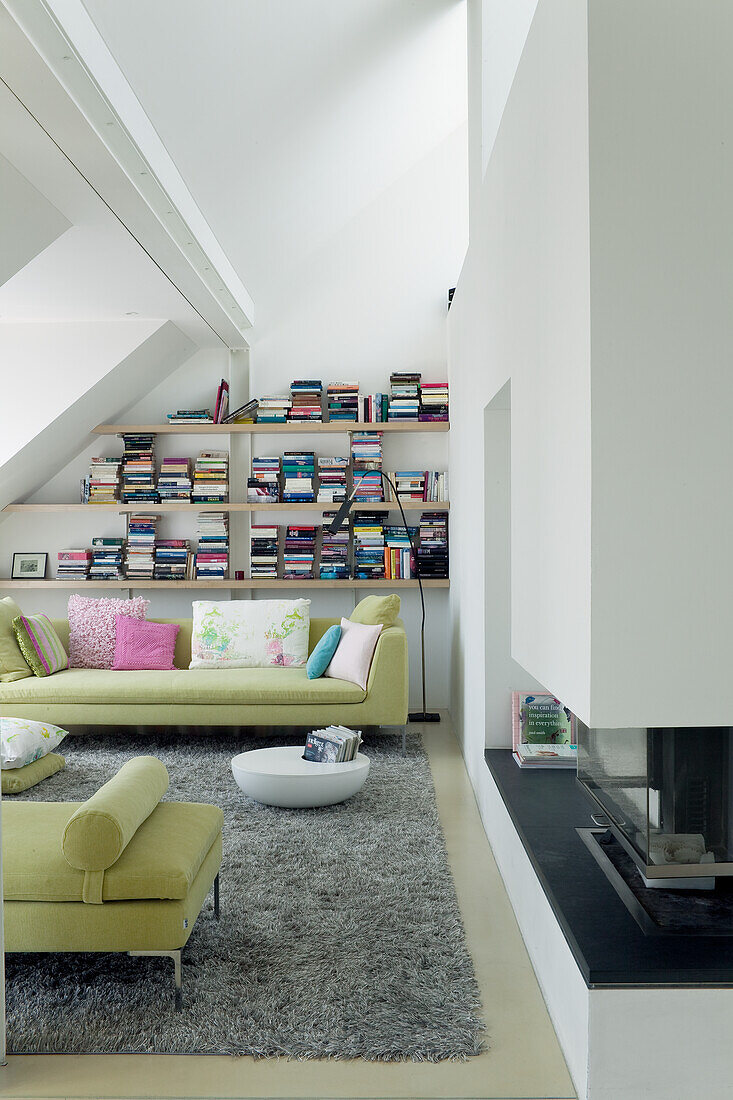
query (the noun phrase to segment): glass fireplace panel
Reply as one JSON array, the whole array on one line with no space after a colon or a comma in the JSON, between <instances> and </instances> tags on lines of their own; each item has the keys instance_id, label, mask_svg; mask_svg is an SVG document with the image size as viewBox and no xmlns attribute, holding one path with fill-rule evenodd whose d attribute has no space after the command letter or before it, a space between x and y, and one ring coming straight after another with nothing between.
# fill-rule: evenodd
<instances>
[{"instance_id":1,"label":"glass fireplace panel","mask_svg":"<svg viewBox=\"0 0 733 1100\"><path fill-rule=\"evenodd\" d=\"M733 727L588 729L580 726L578 741L578 777L608 816L620 840L624 841L648 877L705 877L718 874L733 875L733 815L730 802L733 791Z\"/></svg>"},{"instance_id":2,"label":"glass fireplace panel","mask_svg":"<svg viewBox=\"0 0 733 1100\"><path fill-rule=\"evenodd\" d=\"M641 859L647 863L648 835L647 728L618 728L610 729L581 727L579 731L578 752L578 778L595 797L610 820L622 831Z\"/></svg>"}]
</instances>

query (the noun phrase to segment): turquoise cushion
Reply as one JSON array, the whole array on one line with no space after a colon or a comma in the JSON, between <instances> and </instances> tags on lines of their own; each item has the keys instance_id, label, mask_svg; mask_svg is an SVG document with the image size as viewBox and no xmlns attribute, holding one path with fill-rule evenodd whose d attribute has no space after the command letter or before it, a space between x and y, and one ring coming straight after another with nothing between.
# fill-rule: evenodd
<instances>
[{"instance_id":1,"label":"turquoise cushion","mask_svg":"<svg viewBox=\"0 0 733 1100\"><path fill-rule=\"evenodd\" d=\"M339 643L341 635L341 625L334 625L327 630L316 645L308 659L306 667L307 677L311 679L319 678L323 675L331 660Z\"/></svg>"}]
</instances>

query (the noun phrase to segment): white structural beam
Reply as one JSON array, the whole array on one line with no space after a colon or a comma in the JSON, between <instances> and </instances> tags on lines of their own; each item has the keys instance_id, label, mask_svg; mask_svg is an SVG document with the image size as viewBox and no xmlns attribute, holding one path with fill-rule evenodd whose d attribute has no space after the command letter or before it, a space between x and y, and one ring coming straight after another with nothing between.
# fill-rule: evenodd
<instances>
[{"instance_id":1,"label":"white structural beam","mask_svg":"<svg viewBox=\"0 0 733 1100\"><path fill-rule=\"evenodd\" d=\"M145 112L80 0L0 0L0 62L3 79L169 278L229 347L246 347L246 332L253 322L254 308L251 298L225 254Z\"/></svg>"}]
</instances>

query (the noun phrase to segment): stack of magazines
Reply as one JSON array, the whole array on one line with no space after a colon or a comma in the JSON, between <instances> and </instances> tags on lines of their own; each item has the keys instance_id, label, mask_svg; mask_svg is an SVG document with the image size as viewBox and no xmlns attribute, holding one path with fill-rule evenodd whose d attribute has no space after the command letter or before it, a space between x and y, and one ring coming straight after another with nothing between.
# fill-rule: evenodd
<instances>
[{"instance_id":1,"label":"stack of magazines","mask_svg":"<svg viewBox=\"0 0 733 1100\"><path fill-rule=\"evenodd\" d=\"M338 725L332 725L326 728L315 730L307 736L303 759L315 762L337 763L350 761L355 759L362 741L361 731L357 731Z\"/></svg>"}]
</instances>

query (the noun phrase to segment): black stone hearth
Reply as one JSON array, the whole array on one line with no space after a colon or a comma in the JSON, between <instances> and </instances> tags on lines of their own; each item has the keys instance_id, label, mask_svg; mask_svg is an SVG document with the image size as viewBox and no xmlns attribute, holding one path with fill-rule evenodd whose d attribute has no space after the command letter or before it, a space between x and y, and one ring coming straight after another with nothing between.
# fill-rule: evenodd
<instances>
[{"instance_id":1,"label":"black stone hearth","mask_svg":"<svg viewBox=\"0 0 733 1100\"><path fill-rule=\"evenodd\" d=\"M486 761L519 836L588 987L629 986L733 986L733 881L721 879L713 892L694 891L686 900L670 891L647 891L640 879L629 876L627 905L579 832L595 827L590 812L598 814L598 806L583 790L572 771L518 769L509 750L486 750ZM694 911L700 918L695 933L688 931ZM623 861L616 859L616 871L624 873ZM640 908L635 917L632 912L635 903Z\"/></svg>"}]
</instances>

